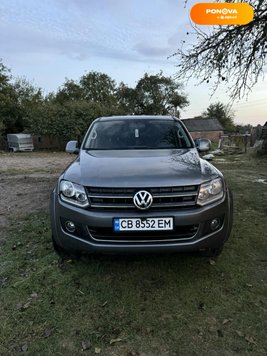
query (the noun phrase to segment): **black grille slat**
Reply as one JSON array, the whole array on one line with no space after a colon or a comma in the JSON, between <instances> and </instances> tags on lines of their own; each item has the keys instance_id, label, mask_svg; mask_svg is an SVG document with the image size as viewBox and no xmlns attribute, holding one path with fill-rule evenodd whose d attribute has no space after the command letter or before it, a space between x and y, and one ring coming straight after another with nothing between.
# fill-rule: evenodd
<instances>
[{"instance_id":1,"label":"black grille slat","mask_svg":"<svg viewBox=\"0 0 267 356\"><path fill-rule=\"evenodd\" d=\"M116 195L120 193L125 194L126 192L132 194L138 191L143 189L149 191L154 194L157 193L163 193L163 189L165 190L164 191L169 193L173 192L192 191L197 191L198 187L197 185L191 185L193 186L188 186L168 187L163 187L165 188L159 187L151 187L125 188L121 188L91 187L87 187L88 193L91 194L95 193L99 194L100 193L104 194L115 193Z\"/></svg>"},{"instance_id":2,"label":"black grille slat","mask_svg":"<svg viewBox=\"0 0 267 356\"><path fill-rule=\"evenodd\" d=\"M153 231L123 232L114 232L112 228L92 227L88 226L88 230L91 237L96 240L103 241L114 241L118 242L125 241L158 241L175 240L179 240L190 239L194 237L198 230L199 225L188 225L186 226L180 226L172 231Z\"/></svg>"},{"instance_id":3,"label":"black grille slat","mask_svg":"<svg viewBox=\"0 0 267 356\"><path fill-rule=\"evenodd\" d=\"M167 209L181 207L195 206L197 197L198 189L197 184L192 186L164 187L154 187L150 188L146 187L140 188L117 188L87 187L87 193L91 204L91 208L98 209L136 209L133 202L133 197L135 193L141 190L145 190L151 193L153 197L153 203L150 209L156 209L160 208Z\"/></svg>"}]
</instances>

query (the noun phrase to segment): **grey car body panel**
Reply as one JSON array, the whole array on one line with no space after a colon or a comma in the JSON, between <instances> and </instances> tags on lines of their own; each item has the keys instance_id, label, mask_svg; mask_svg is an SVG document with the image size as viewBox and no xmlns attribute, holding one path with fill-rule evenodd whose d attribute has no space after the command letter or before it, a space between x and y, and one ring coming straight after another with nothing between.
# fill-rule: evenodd
<instances>
[{"instance_id":1,"label":"grey car body panel","mask_svg":"<svg viewBox=\"0 0 267 356\"><path fill-rule=\"evenodd\" d=\"M217 177L221 175L217 169L206 161L199 158L197 150L193 147L192 149L174 150L124 150L103 151L93 150L91 151L81 150L80 155L77 159L64 173L64 179L86 186L111 187L150 187L199 184Z\"/></svg>"},{"instance_id":2,"label":"grey car body panel","mask_svg":"<svg viewBox=\"0 0 267 356\"><path fill-rule=\"evenodd\" d=\"M222 199L202 207L198 206L184 208L164 210L156 210L150 209L145 211L135 210L104 210L85 209L74 206L61 200L57 184L51 195L50 208L52 232L55 242L64 249L77 250L88 252L120 253L131 252L155 252L190 251L221 246L228 238L231 230L232 220L232 203L229 190L225 183L224 187L225 193ZM58 181L65 179L89 187L137 188L144 188L199 185L218 177L223 177L220 171L208 162L200 158L191 137L192 148L185 149L137 150L90 150L80 149L79 155L73 163L69 165ZM198 232L190 240L155 241L151 240L137 241L97 241L91 236L86 239L68 233L62 229L60 218L68 219L84 226L88 226L112 228L114 218L153 217L168 217L172 216L176 227L194 224L199 224ZM207 221L223 215L223 225L215 232L204 233L204 226ZM118 116L113 118L100 118L96 120L118 120ZM119 119L131 119L134 117L119 117ZM86 135L81 147L85 146ZM173 120L170 116L165 119ZM154 119L162 119L161 116Z\"/></svg>"},{"instance_id":3,"label":"grey car body panel","mask_svg":"<svg viewBox=\"0 0 267 356\"><path fill-rule=\"evenodd\" d=\"M213 233L202 236L201 229L191 241L175 241L167 242L161 241L156 243L151 241L133 243L127 242L123 243L114 241L110 242L101 243L91 240L87 241L71 235L63 231L60 224L59 217L63 216L80 223L104 227L111 226L114 215L114 212L96 212L84 210L74 207L69 208L69 205L59 201L56 190L53 190L51 200L51 213L53 214L52 229L56 242L61 246L69 249L78 250L82 250L90 253L99 252L109 253L118 252L132 253L149 252L194 251L206 248L215 248L225 242L229 236L231 228L231 211L229 191L221 202L212 204L212 206L206 206L199 209L195 209L183 211L153 212L154 211L147 212L142 216L149 217L155 217L174 216L176 226L198 223L202 224L206 221L226 213L223 225L221 229ZM136 216L132 211L118 211L115 215L123 218Z\"/></svg>"}]
</instances>

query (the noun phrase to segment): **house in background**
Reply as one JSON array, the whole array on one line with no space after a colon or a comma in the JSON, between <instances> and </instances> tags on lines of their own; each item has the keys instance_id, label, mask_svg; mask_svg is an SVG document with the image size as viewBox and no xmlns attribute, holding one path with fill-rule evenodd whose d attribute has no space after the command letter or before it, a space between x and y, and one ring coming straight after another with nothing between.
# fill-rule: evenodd
<instances>
[{"instance_id":1,"label":"house in background","mask_svg":"<svg viewBox=\"0 0 267 356\"><path fill-rule=\"evenodd\" d=\"M189 119L182 119L183 122L187 128L193 138L193 139L200 138L206 138L214 142L218 142L221 137L224 133L224 129L223 127L217 119L209 119L195 118L191 118Z\"/></svg>"},{"instance_id":2,"label":"house in background","mask_svg":"<svg viewBox=\"0 0 267 356\"><path fill-rule=\"evenodd\" d=\"M261 135L261 137L259 138L267 140L267 120L265 124L262 128Z\"/></svg>"}]
</instances>

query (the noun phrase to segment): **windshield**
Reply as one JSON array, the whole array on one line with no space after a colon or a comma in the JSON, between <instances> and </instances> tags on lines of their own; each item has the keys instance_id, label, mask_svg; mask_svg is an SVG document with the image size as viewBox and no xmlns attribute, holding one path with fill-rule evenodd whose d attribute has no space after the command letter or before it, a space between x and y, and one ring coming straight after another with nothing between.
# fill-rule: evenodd
<instances>
[{"instance_id":1,"label":"windshield","mask_svg":"<svg viewBox=\"0 0 267 356\"><path fill-rule=\"evenodd\" d=\"M138 120L130 119L124 120L97 121L91 128L89 132L84 145L84 149L91 150L118 150L141 149L172 149L191 148L192 144L187 134L181 124L177 122L169 120L141 119Z\"/></svg>"}]
</instances>

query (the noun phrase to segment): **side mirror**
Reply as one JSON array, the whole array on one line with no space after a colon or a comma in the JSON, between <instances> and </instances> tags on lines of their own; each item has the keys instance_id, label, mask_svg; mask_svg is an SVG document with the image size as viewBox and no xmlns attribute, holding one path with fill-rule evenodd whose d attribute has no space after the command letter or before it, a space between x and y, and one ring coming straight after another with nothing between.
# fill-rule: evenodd
<instances>
[{"instance_id":1,"label":"side mirror","mask_svg":"<svg viewBox=\"0 0 267 356\"><path fill-rule=\"evenodd\" d=\"M65 150L67 153L74 154L78 154L79 152L78 141L69 141L66 146Z\"/></svg>"},{"instance_id":2,"label":"side mirror","mask_svg":"<svg viewBox=\"0 0 267 356\"><path fill-rule=\"evenodd\" d=\"M211 146L211 141L209 139L201 138L200 139L196 139L195 141L196 147L199 152L204 152L209 150Z\"/></svg>"}]
</instances>

